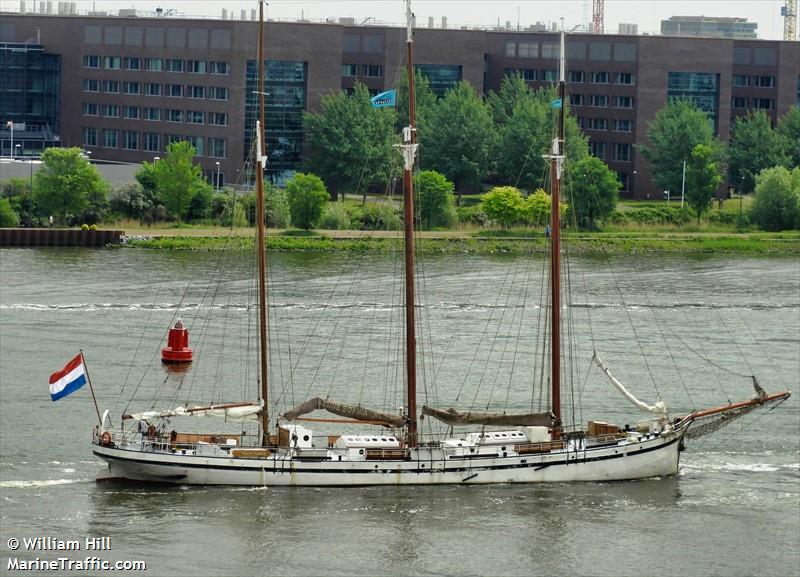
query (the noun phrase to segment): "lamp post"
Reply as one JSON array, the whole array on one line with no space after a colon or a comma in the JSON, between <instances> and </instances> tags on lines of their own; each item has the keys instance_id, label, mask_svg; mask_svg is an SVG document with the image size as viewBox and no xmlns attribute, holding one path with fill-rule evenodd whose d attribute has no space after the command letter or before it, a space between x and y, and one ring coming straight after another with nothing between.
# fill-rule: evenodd
<instances>
[{"instance_id":1,"label":"lamp post","mask_svg":"<svg viewBox=\"0 0 800 577\"><path fill-rule=\"evenodd\" d=\"M11 129L10 130L10 156L13 161L14 148L13 150L14 142L13 144L14 129L14 125L13 121L7 121L6 126Z\"/></svg>"},{"instance_id":2,"label":"lamp post","mask_svg":"<svg viewBox=\"0 0 800 577\"><path fill-rule=\"evenodd\" d=\"M682 175L681 194L681 208L683 208L684 204L685 183L686 167L686 160L684 160L683 163Z\"/></svg>"},{"instance_id":3,"label":"lamp post","mask_svg":"<svg viewBox=\"0 0 800 577\"><path fill-rule=\"evenodd\" d=\"M217 161L215 162L217 171L215 185L215 187L218 191L220 188L220 163L221 162Z\"/></svg>"},{"instance_id":4,"label":"lamp post","mask_svg":"<svg viewBox=\"0 0 800 577\"><path fill-rule=\"evenodd\" d=\"M664 196L666 200L667 207L669 207L670 196L670 192L669 190L665 190L664 192Z\"/></svg>"}]
</instances>

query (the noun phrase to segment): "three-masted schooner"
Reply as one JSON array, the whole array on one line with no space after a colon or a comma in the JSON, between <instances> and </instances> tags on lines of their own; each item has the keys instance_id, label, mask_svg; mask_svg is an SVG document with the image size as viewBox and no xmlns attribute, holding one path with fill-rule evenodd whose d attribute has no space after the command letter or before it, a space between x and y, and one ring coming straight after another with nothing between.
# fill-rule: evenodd
<instances>
[{"instance_id":1,"label":"three-masted schooner","mask_svg":"<svg viewBox=\"0 0 800 577\"><path fill-rule=\"evenodd\" d=\"M409 91L409 125L404 128L399 148L403 159L405 242L405 405L401 413L389 413L315 397L273 419L268 413L268 367L263 170L264 94L259 92L260 121L257 125L257 232L261 393L259 401L147 411L123 416L123 430L112 430L103 423L94 429L93 453L109 465L102 477L167 483L287 486L334 486L516 483L625 480L676 474L683 440L695 421L734 417L768 402L787 399L789 392L768 396L762 391L753 399L670 419L663 403L648 405L638 400L617 381L595 354L594 360L624 396L653 416L632 429L592 421L586 429L565 427L561 415L561 264L559 197L565 166L564 112L566 107L564 37L562 32L558 95L560 107L558 129L549 154L551 190L550 291L550 410L538 413L477 412L424 406L417 410L416 380L417 374L415 314L413 173L417 154L414 100L413 15L407 0L407 68ZM257 443L244 443L241 435L185 433L170 429L171 420L199 415L219 415L229 421L250 420L261 424ZM360 425L381 425L384 432L315 437L312 430L300 424L303 415L322 409ZM423 440L418 433L419 415L435 418L449 426L449 434ZM261 17L258 54L259 86L263 87L263 2L259 2Z\"/></svg>"}]
</instances>

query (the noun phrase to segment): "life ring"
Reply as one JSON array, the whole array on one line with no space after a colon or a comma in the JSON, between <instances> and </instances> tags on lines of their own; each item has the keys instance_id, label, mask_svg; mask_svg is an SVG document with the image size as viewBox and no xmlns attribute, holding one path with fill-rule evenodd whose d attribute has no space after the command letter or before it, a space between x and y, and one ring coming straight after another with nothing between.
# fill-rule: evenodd
<instances>
[{"instance_id":1,"label":"life ring","mask_svg":"<svg viewBox=\"0 0 800 577\"><path fill-rule=\"evenodd\" d=\"M110 432L108 431L104 431L100 436L100 445L103 446L108 446L111 444L112 440L112 436Z\"/></svg>"}]
</instances>

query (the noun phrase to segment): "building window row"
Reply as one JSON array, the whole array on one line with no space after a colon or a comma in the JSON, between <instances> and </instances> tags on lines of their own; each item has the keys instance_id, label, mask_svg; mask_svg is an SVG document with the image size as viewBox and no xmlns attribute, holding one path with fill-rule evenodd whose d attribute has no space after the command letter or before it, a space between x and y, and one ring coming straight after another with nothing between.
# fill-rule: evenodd
<instances>
[{"instance_id":1,"label":"building window row","mask_svg":"<svg viewBox=\"0 0 800 577\"><path fill-rule=\"evenodd\" d=\"M775 76L760 76L738 75L733 75L732 80L733 86L740 87L754 87L771 88L775 87Z\"/></svg>"},{"instance_id":2,"label":"building window row","mask_svg":"<svg viewBox=\"0 0 800 577\"><path fill-rule=\"evenodd\" d=\"M632 96L614 96L612 100L608 95L585 95L577 93L569 93L569 101L571 106L584 106L606 108L611 103L613 108L626 109L630 109L634 108L635 100Z\"/></svg>"},{"instance_id":3,"label":"building window row","mask_svg":"<svg viewBox=\"0 0 800 577\"><path fill-rule=\"evenodd\" d=\"M612 43L603 41L589 42L571 41L566 44L567 60L572 61L601 61L634 62L636 58L636 47L635 43L623 42ZM532 40L508 41L505 45L505 55L510 58L545 59L558 59L560 55L560 46L558 41L545 41L539 42Z\"/></svg>"},{"instance_id":4,"label":"building window row","mask_svg":"<svg viewBox=\"0 0 800 577\"><path fill-rule=\"evenodd\" d=\"M82 127L82 142L84 146L131 150L140 150L148 152L163 152L168 145L175 142L188 141L195 149L196 156L207 156L213 158L227 158L227 142L225 138L180 135L122 130L114 128L100 129L93 127Z\"/></svg>"},{"instance_id":5,"label":"building window row","mask_svg":"<svg viewBox=\"0 0 800 577\"><path fill-rule=\"evenodd\" d=\"M169 109L146 107L141 108L137 106L121 106L114 104L83 103L82 110L84 116L102 116L111 118L140 119L153 121L184 122L191 124L205 124L219 126L228 126L228 114L223 112L209 112L189 110Z\"/></svg>"},{"instance_id":6,"label":"building window row","mask_svg":"<svg viewBox=\"0 0 800 577\"><path fill-rule=\"evenodd\" d=\"M131 70L164 71L176 73L230 75L230 63L226 61L191 60L132 57L128 57L89 55L83 55L83 67L95 69L103 68L111 70Z\"/></svg>"},{"instance_id":7,"label":"building window row","mask_svg":"<svg viewBox=\"0 0 800 577\"><path fill-rule=\"evenodd\" d=\"M95 79L83 79L83 92L103 92L116 95L121 93L135 95L143 94L147 96L187 97L194 99L229 100L229 91L228 87L192 85L151 83L147 82L143 83L131 81L106 80L102 81Z\"/></svg>"},{"instance_id":8,"label":"building window row","mask_svg":"<svg viewBox=\"0 0 800 577\"><path fill-rule=\"evenodd\" d=\"M353 64L342 64L342 77L356 77L358 76L372 78L382 78L384 73L382 65L362 64L363 65Z\"/></svg>"}]
</instances>

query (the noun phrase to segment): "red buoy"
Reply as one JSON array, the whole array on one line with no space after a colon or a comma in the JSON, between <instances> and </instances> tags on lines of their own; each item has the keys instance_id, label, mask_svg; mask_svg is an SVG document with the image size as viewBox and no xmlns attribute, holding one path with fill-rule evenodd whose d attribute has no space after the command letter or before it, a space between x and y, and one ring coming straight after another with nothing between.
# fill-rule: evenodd
<instances>
[{"instance_id":1,"label":"red buoy","mask_svg":"<svg viewBox=\"0 0 800 577\"><path fill-rule=\"evenodd\" d=\"M188 331L183 324L179 317L173 327L169 329L168 342L168 346L162 349L162 363L188 363L192 361L193 350L189 347L189 335Z\"/></svg>"}]
</instances>

